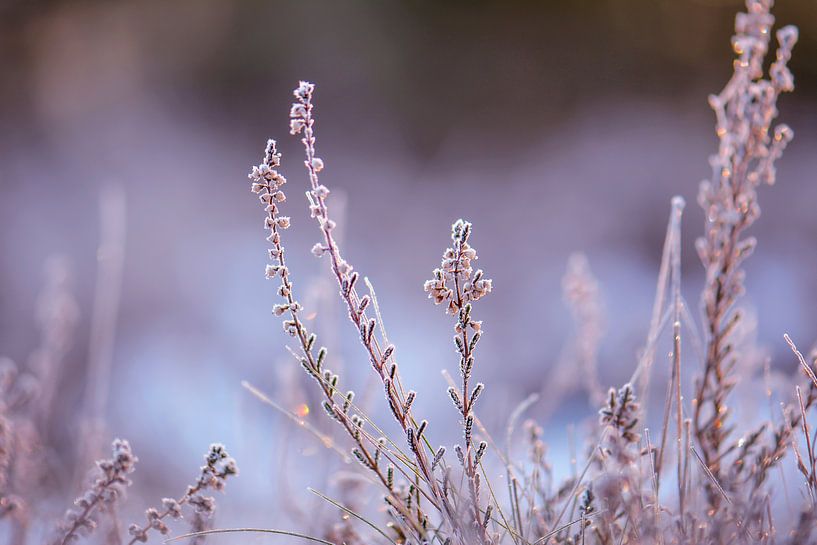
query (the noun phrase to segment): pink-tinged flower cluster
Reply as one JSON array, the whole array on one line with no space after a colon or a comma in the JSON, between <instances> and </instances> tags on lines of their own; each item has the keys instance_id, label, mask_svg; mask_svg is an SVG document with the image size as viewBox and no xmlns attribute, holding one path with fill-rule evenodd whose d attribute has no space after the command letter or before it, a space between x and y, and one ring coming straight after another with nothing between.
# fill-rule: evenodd
<instances>
[{"instance_id":1,"label":"pink-tinged flower cluster","mask_svg":"<svg viewBox=\"0 0 817 545\"><path fill-rule=\"evenodd\" d=\"M290 224L290 218L278 215L278 203L286 201L286 196L280 188L286 183L286 178L275 169L280 166L281 155L277 150L275 140L270 139L267 143L263 161L260 165L254 166L248 176L251 182L251 191L259 195L259 199L265 206L265 210L268 214L264 224L265 228L271 230L275 227L286 229ZM267 238L273 243L275 232Z\"/></svg>"},{"instance_id":2,"label":"pink-tinged flower cluster","mask_svg":"<svg viewBox=\"0 0 817 545\"><path fill-rule=\"evenodd\" d=\"M479 300L492 291L492 280L485 278L482 270L473 270L472 264L478 257L476 251L469 245L468 241L471 231L471 224L459 218L452 226L452 239L455 247L448 249L444 252L440 268L433 270L434 278L425 282L424 289L436 304L448 303L447 313L456 314L465 303Z\"/></svg>"}]
</instances>

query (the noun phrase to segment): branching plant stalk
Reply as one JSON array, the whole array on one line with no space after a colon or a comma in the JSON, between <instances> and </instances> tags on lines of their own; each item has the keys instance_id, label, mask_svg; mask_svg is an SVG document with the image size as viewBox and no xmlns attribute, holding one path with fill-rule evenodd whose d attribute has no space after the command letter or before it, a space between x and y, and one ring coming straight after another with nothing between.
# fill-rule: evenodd
<instances>
[{"instance_id":1,"label":"branching plant stalk","mask_svg":"<svg viewBox=\"0 0 817 545\"><path fill-rule=\"evenodd\" d=\"M719 139L719 152L711 157L712 177L700 185L699 202L706 215L705 234L697 242L698 253L706 270L705 286L702 295L702 306L707 340L703 376L697 381L693 413L693 427L702 460L716 482L720 481L724 443L729 435L727 397L735 383L732 371L740 356L731 340L742 316L732 308L744 290L741 264L753 251L756 240L742 236L760 214L756 189L761 184L773 184L775 179L774 163L792 137L792 131L785 125L775 126L773 136L768 133L777 113L776 103L779 94L793 90L793 78L787 66L797 35L797 29L788 25L777 32L779 47L769 70L770 78L764 80L764 60L768 49L774 17L769 13L771 1L748 0L746 13L737 15L732 45L737 56L732 77L720 94L710 96L709 101L717 117L716 133ZM710 483L707 487L707 497L712 508L718 509L722 494Z\"/></svg>"},{"instance_id":2,"label":"branching plant stalk","mask_svg":"<svg viewBox=\"0 0 817 545\"><path fill-rule=\"evenodd\" d=\"M481 517L481 510L479 504L479 494L478 475L476 471L476 464L472 450L473 445L469 421L473 422L472 405L474 401L469 388L470 370L474 361L472 339L468 332L469 327L460 319L462 325L460 334L462 342L462 388L461 392L462 406L461 416L463 420L465 443L465 470L468 483L475 527L480 529L481 539L486 543L490 541L486 528ZM460 278L459 264L462 258L462 243L455 243L456 261L454 272L454 278L456 305L459 309L465 309L465 303Z\"/></svg>"},{"instance_id":3,"label":"branching plant stalk","mask_svg":"<svg viewBox=\"0 0 817 545\"><path fill-rule=\"evenodd\" d=\"M394 493L393 483L385 469L379 464L380 447L374 440L375 448L374 453L364 442L365 434L361 432L361 422L353 422L348 410L351 403L351 391L346 397L343 408L338 405L334 396L339 395L336 376L329 376L327 381L322 365L327 351L322 348L315 354L315 336L308 331L300 316L301 306L296 299L285 255L285 250L281 242L281 230L288 226L288 222L282 222L274 202L285 197L277 197L279 186L286 181L276 173L268 181L261 177L253 189L260 195L262 203L268 203L266 208L267 218L266 224L272 232L268 238L273 246L270 254L275 264L272 269L274 275L279 275L281 279L279 293L284 299L284 304L275 306L278 313L286 313L289 319L285 324L289 333L297 339L300 351L300 362L309 375L318 383L325 400L324 408L340 425L357 446L353 452L360 462L372 472L387 491L389 503L410 526L420 539L424 538L426 531L411 514L403 499ZM280 156L275 149L275 142L269 141L266 160L268 169L280 163Z\"/></svg>"},{"instance_id":4,"label":"branching plant stalk","mask_svg":"<svg viewBox=\"0 0 817 545\"><path fill-rule=\"evenodd\" d=\"M293 105L292 117L298 128L293 124L293 134L303 130L302 142L305 150L305 164L312 189L307 194L313 215L318 221L325 245L318 251L329 255L332 270L337 282L350 319L360 334L360 340L366 351L371 364L384 386L385 394L393 416L406 434L410 449L414 455L419 475L428 486L435 506L445 517L453 530L462 535L467 535L459 523L454 511L434 475L431 462L423 446L424 441L423 434L427 423L414 427L417 420L413 417L408 395L403 395L399 387L401 383L392 344L381 351L374 334L377 326L376 320L367 316L366 309L370 300L367 296L359 297L354 286L359 276L341 256L340 250L332 234L335 224L330 218L326 198L330 191L319 182L318 172L323 168L323 161L316 157L312 95L315 86L303 81L296 91L297 102Z\"/></svg>"}]
</instances>

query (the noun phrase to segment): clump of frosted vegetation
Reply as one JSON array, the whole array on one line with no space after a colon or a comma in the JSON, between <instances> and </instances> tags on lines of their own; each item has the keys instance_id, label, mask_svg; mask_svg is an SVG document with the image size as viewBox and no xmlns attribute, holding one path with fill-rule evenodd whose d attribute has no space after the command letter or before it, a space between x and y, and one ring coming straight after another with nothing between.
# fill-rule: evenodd
<instances>
[{"instance_id":1,"label":"clump of frosted vegetation","mask_svg":"<svg viewBox=\"0 0 817 545\"><path fill-rule=\"evenodd\" d=\"M414 408L418 395L401 376L397 349L389 341L371 282L361 286L359 274L342 255L331 214L329 189L318 180L325 162L317 156L314 107L315 85L302 81L295 90L290 115L290 133L301 136L309 184L305 195L321 236L311 253L330 261L331 271L363 352L382 388L388 412L402 431L402 438L382 435L379 421L356 406L354 392L343 390L340 376L326 367L333 360L301 316L306 310L296 301L280 238L290 221L280 221L281 158L271 140L263 162L249 173L253 189L264 207L271 246L266 276L280 282L274 313L283 317L284 330L298 341L292 354L317 385L325 410L348 438L352 453L374 484L365 490L382 495L387 512L360 514L328 498L346 516L340 524L313 524L313 539L349 543L388 542L445 545L679 543L809 542L814 524L815 457L806 416L817 398L815 363L799 359L811 381L796 388L780 419L749 430L738 430L730 417L729 394L740 378L733 371L743 355L736 331L743 326L737 304L743 292L743 262L755 248L755 240L745 233L759 216L758 187L775 183L775 165L793 134L787 125L774 126L779 94L793 90L793 78L787 66L798 33L793 26L776 31L778 46L767 76L763 64L769 50L773 23L770 0L749 0L735 23L733 75L724 89L708 99L716 115L717 153L711 157L712 177L700 185L699 202L706 214L705 231L696 246L707 275L702 295L704 358L689 399L683 395L681 360L684 330L698 331L680 288L680 225L685 202L679 197L673 198L655 304L646 345L629 382L604 394L594 370L602 322L597 285L583 256L573 256L564 283L565 295L580 334L573 348L586 376L586 390L600 406L599 419L582 467L562 483L555 482L537 424L526 423L530 458L516 461L480 423L477 402L486 385L475 381L477 347L491 317L478 316L479 300L492 292L493 284L481 269L475 269L477 233L472 224L459 218L452 224L451 244L424 287L429 298L453 317L458 381L450 375L448 393L462 428L462 442L436 446L429 439L434 424ZM666 331L672 338L672 372L658 435L645 428L646 408L639 401L648 387L657 340ZM805 498L792 525L784 529L774 518L776 495L768 476L786 460L794 460L805 479ZM506 482L491 482L485 467L504 466ZM509 434L530 400L510 416ZM364 523L360 531L352 527L352 517ZM805 456L797 445L805 440Z\"/></svg>"},{"instance_id":2,"label":"clump of frosted vegetation","mask_svg":"<svg viewBox=\"0 0 817 545\"><path fill-rule=\"evenodd\" d=\"M717 152L710 157L712 176L700 184L698 201L705 213L704 232L695 245L706 274L701 300L702 324L697 325L681 291L681 223L685 202L673 197L648 334L628 382L604 390L595 371L604 321L597 283L584 256L571 256L562 287L577 332L569 348L578 368L552 377L560 388L583 388L599 411L583 455L576 454L572 474L558 481L548 460L543 427L532 420L516 425L536 398L523 399L509 416L505 438L492 437L479 418L485 384L477 381L482 368L493 363L477 357L481 338L490 332L491 317L480 311L480 300L490 295L495 285L478 263L479 230L461 218L451 226L450 244L422 288L430 300L444 308L452 323L452 358L446 394L461 428L458 436L433 444L434 422L416 407L419 395L402 375L398 349L390 342L373 285L342 256L338 231L339 208L320 178L326 164L317 152L314 84L301 81L289 111L289 130L303 144L308 208L319 236L310 253L329 262L330 275L372 376L371 386L383 405L369 412L341 379L340 362L319 342L308 296L300 300L287 259L283 236L293 221L281 211L289 204L277 141L268 140L260 164L250 169L250 188L261 204L268 245L265 276L275 284L274 314L293 341L288 350L309 378L333 432L327 433L279 405L250 384L243 384L258 398L286 414L332 453L356 463L356 484L346 469L335 477L344 501L313 491L331 507L333 516L314 516L306 532L266 528L214 528L215 493L239 472L235 461L221 444L211 445L192 484L146 509L144 519L121 530L120 509L138 462L127 440L114 440L110 457L100 457L73 505L56 524L49 520L51 544L64 545L82 540L132 545L170 535L186 515L188 533L174 537L199 542L215 533L264 532L327 544L549 545L816 543L817 449L809 420L817 402L817 357L805 357L790 337L784 337L800 366L779 416L747 430L740 427L730 407L733 388L744 378L734 371L751 350L742 343L747 326L738 304L745 289L743 263L757 247L747 230L759 219L758 189L776 182L775 164L794 135L788 125L775 125L778 98L795 87L788 65L798 32L792 25L776 30L777 47L766 71L774 21L771 0L748 0L735 22L733 74L721 92L708 98L716 118ZM40 314L42 341L32 365L22 368L8 359L0 359L0 517L8 521L13 544L31 542L36 484L48 478L43 464L29 453L43 451L45 420L57 384L54 375L70 345L78 314L62 267L51 267ZM657 433L646 428L649 385L660 337L671 338L670 376ZM691 391L685 393L681 353L689 336L703 341ZM786 503L775 473L789 463L802 479L787 485L796 502ZM527 455L512 456L511 437L521 427ZM86 421L89 438L101 435L92 413ZM100 345L110 345L110 331L99 327ZM104 357L97 354L93 368L105 370ZM99 275L111 279L117 276L116 267ZM90 407L100 406L91 387ZM384 433L385 420L399 432ZM120 247L114 236L108 249Z\"/></svg>"}]
</instances>

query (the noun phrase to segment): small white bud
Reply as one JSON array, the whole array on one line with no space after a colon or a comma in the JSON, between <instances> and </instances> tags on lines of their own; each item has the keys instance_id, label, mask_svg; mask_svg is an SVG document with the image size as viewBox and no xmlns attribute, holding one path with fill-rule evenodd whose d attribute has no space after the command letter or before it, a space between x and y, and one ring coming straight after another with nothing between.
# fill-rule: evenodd
<instances>
[{"instance_id":1,"label":"small white bud","mask_svg":"<svg viewBox=\"0 0 817 545\"><path fill-rule=\"evenodd\" d=\"M321 257L326 250L326 249L321 243L317 243L311 248L311 253L317 257Z\"/></svg>"}]
</instances>

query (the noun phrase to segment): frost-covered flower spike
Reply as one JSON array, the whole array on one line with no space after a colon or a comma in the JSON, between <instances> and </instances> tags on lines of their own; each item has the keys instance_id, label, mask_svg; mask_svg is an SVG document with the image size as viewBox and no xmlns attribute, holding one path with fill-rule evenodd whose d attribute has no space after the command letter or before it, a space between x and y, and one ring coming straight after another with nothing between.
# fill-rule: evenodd
<instances>
[{"instance_id":1,"label":"frost-covered flower spike","mask_svg":"<svg viewBox=\"0 0 817 545\"><path fill-rule=\"evenodd\" d=\"M281 231L289 226L289 218L278 215L278 205L286 199L280 187L286 181L275 169L280 166L281 155L277 152L274 140L269 140L263 163L251 170L250 177L253 191L259 194L266 213L264 226L272 232L267 240L273 245L268 251L270 262L266 267L266 278L280 279L278 294L284 301L273 306L273 314L282 317L285 331L298 340L300 349L297 357L301 366L319 386L323 395L322 407L329 417L340 424L353 441L352 455L368 470L372 471L387 490L386 500L395 512L397 520L403 520L417 537L425 536L426 529L421 522L427 518L415 500L414 506L407 505L402 497L394 493L394 465L381 463L386 456L386 442L373 437L363 430L364 418L353 411L354 392L349 391L344 394L339 390L339 377L324 366L328 349L317 346L317 336L309 331L301 317L302 306L296 301L281 239ZM377 330L376 323L364 314L374 295L358 299L354 288L358 275L352 271L352 267L342 259L331 232L335 225L329 218L325 200L329 195L329 190L317 182L317 173L323 169L323 161L314 156L314 138L311 100L315 85L302 82L294 94L297 100L291 109L291 133L304 132L303 142L307 151L306 165L309 172L312 189L307 192L312 217L317 219L324 235L324 242L316 244L311 250L316 257L330 252L334 271L345 299L354 308L353 321L357 319L356 327L382 373L394 352L394 346L387 346L381 354L374 337ZM406 426L410 425L410 403L402 402L393 379L396 375L396 366L392 361L387 391L390 397L392 411Z\"/></svg>"},{"instance_id":2,"label":"frost-covered flower spike","mask_svg":"<svg viewBox=\"0 0 817 545\"><path fill-rule=\"evenodd\" d=\"M778 114L777 101L781 93L793 91L795 81L787 65L799 34L795 26L786 26L777 31L778 50L769 68L769 78L764 78L764 62L769 49L774 16L770 12L772 0L746 0L747 12L737 14L732 45L736 58L733 64L733 75L720 93L709 97L709 103L716 115L716 133L719 140L718 151L710 157L712 176L700 184L698 201L706 216L704 235L696 241L696 249L707 273L701 298L706 336L704 375L696 380L693 416L693 429L704 462L717 482L721 477L721 467L731 426L727 424L731 413L726 401L736 382L732 372L738 353L733 342L734 333L740 330L741 313L735 305L744 291L743 261L753 253L757 240L744 233L760 216L757 189L761 184L773 184L776 178L775 163L794 134L786 124L773 125ZM711 506L717 509L723 500L717 486L708 483L707 496Z\"/></svg>"},{"instance_id":3,"label":"frost-covered flower spike","mask_svg":"<svg viewBox=\"0 0 817 545\"><path fill-rule=\"evenodd\" d=\"M185 494L178 499L168 498L162 498L162 509L150 508L146 510L146 517L147 521L145 525L131 524L128 531L131 536L129 545L148 540L150 530L156 530L162 535L166 535L170 531L164 520L168 518L179 520L182 516L182 506L187 504L193 507L197 516L207 519L213 516L215 509L215 498L201 494L207 490L223 490L227 479L232 476L238 475L238 468L236 462L228 453L223 445L215 443L211 445L205 457L205 463L201 468L195 484L188 486Z\"/></svg>"},{"instance_id":4,"label":"frost-covered flower spike","mask_svg":"<svg viewBox=\"0 0 817 545\"><path fill-rule=\"evenodd\" d=\"M436 304L447 303L447 312L455 315L466 303L479 300L492 291L492 280L485 278L482 270L473 271L472 264L478 257L475 250L468 243L472 228L469 222L459 219L452 225L452 239L455 247L446 249L443 255L440 268L433 270L434 278L425 282L424 289Z\"/></svg>"},{"instance_id":5,"label":"frost-covered flower spike","mask_svg":"<svg viewBox=\"0 0 817 545\"><path fill-rule=\"evenodd\" d=\"M132 472L138 459L133 455L130 445L126 440L116 439L112 445L112 458L96 461L98 474L89 488L75 500L75 508L66 513L59 527L61 531L54 543L58 545L67 545L77 540L80 536L89 534L97 528L97 512L109 510L124 493L124 489L131 485L128 475Z\"/></svg>"},{"instance_id":6,"label":"frost-covered flower spike","mask_svg":"<svg viewBox=\"0 0 817 545\"><path fill-rule=\"evenodd\" d=\"M486 449L486 442L481 442L474 450L473 445L474 406L484 389L484 384L478 383L471 390L470 383L474 362L474 353L481 336L482 322L472 319L472 304L492 291L492 280L485 278L482 270L473 270L472 264L478 257L476 251L468 244L473 225L459 218L452 226L451 238L454 244L444 252L440 268L433 270L434 278L424 283L424 289L437 305L447 303L447 313L456 315L454 342L459 358L459 367L461 379L461 389L450 387L447 392L463 421L464 450L458 444L455 449L468 481L471 510L475 528L484 528L479 499L479 478L478 467ZM487 533L479 534L484 541L488 538Z\"/></svg>"}]
</instances>

